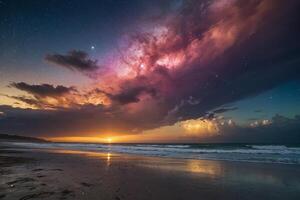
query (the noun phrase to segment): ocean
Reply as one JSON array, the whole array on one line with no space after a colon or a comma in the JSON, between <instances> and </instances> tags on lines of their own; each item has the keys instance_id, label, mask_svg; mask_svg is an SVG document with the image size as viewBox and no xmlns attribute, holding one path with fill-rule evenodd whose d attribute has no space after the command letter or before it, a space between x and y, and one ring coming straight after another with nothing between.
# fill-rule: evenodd
<instances>
[{"instance_id":1,"label":"ocean","mask_svg":"<svg viewBox=\"0 0 300 200\"><path fill-rule=\"evenodd\" d=\"M233 161L254 162L271 163L294 164L300 164L300 145L288 145L252 144L101 144L79 143L29 143L13 142L12 144L16 146L32 148L53 149L61 149L74 150L100 152L121 153L149 156L174 158L204 160L222 160Z\"/></svg>"}]
</instances>

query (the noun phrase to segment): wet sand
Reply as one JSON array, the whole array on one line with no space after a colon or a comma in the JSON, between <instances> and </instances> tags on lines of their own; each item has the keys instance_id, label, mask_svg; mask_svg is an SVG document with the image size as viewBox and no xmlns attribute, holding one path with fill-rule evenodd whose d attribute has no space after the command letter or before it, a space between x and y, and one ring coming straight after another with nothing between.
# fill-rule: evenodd
<instances>
[{"instance_id":1,"label":"wet sand","mask_svg":"<svg viewBox=\"0 0 300 200\"><path fill-rule=\"evenodd\" d=\"M63 150L15 149L0 147L0 199L9 200L50 199L86 199L90 200L97 199L107 199L118 200L125 199L134 200L159 199L170 200L201 199L205 200L216 199L270 199L274 200L279 199L300 200L300 165L270 164L238 162L176 159L159 158L120 154L87 152Z\"/></svg>"}]
</instances>

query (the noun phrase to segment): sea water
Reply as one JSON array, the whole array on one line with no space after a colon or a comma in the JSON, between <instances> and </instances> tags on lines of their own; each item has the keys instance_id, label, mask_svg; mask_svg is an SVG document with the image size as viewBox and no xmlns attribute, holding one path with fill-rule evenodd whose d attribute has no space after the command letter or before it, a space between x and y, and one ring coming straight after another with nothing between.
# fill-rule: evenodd
<instances>
[{"instance_id":1,"label":"sea water","mask_svg":"<svg viewBox=\"0 0 300 200\"><path fill-rule=\"evenodd\" d=\"M101 144L79 143L26 143L14 142L13 145L22 146L33 148L50 148L74 150L119 153L135 154L149 156L167 157L171 158L192 159L222 160L235 161L255 162L272 163L295 164L300 164L300 145L289 145L283 144L279 145L263 144Z\"/></svg>"}]
</instances>

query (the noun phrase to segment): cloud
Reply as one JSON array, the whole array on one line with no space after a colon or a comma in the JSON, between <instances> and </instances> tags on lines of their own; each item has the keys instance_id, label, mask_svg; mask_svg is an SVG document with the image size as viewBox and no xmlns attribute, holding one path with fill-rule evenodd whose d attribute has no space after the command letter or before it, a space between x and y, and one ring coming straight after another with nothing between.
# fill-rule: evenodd
<instances>
[{"instance_id":1,"label":"cloud","mask_svg":"<svg viewBox=\"0 0 300 200\"><path fill-rule=\"evenodd\" d=\"M71 106L75 106L76 98L79 94L75 87L67 87L60 85L55 86L48 84L30 84L23 82L17 82L19 83L14 82L8 86L18 89L27 93L27 96L22 95L20 96L15 96L5 95L6 97L14 99L18 101L18 102L22 102L28 105L32 108L36 108L53 109L67 107Z\"/></svg>"},{"instance_id":2,"label":"cloud","mask_svg":"<svg viewBox=\"0 0 300 200\"><path fill-rule=\"evenodd\" d=\"M225 108L220 108L212 111L216 114L218 114L230 111L236 110L239 108L235 107L227 108L223 107Z\"/></svg>"},{"instance_id":3,"label":"cloud","mask_svg":"<svg viewBox=\"0 0 300 200\"><path fill-rule=\"evenodd\" d=\"M221 113L233 109L222 107L237 101L254 96L292 80L299 79L299 46L295 41L300 31L294 28L292 33L290 28L298 25L295 20L300 16L296 8L300 1L292 1L287 4L277 0L269 0L225 1L221 0L205 1L192 0L183 2L180 8L151 20L142 22L136 33L124 36L117 51L111 51L111 58L101 66L102 73L97 73L99 66L96 60L91 60L85 52L77 51L72 51L65 55L55 54L46 56L46 60L55 64L89 75L93 74L97 81L91 85L88 91L73 91L56 96L52 95L50 99L42 92L36 93L37 87L29 86L23 83L20 89L34 95L36 102L29 102L28 98L21 101L36 104L39 109L48 108L57 109L43 113L44 118L37 115L40 125L30 122L31 117L16 119L15 123L32 124L27 133L56 134L51 132L64 130L64 134L70 134L76 131L88 132L97 129L104 132L110 129L121 132L138 132L167 125L171 125L179 121L194 119L205 117L213 119L217 113ZM50 115L51 122L55 122L56 126L42 131L43 124L45 128L52 125L46 122ZM1 120L8 124L13 125L8 117ZM33 111L27 110L30 116ZM26 127L22 127L22 131L26 131ZM15 110L18 114L22 110ZM73 123L74 129L70 128Z\"/></svg>"},{"instance_id":4,"label":"cloud","mask_svg":"<svg viewBox=\"0 0 300 200\"><path fill-rule=\"evenodd\" d=\"M131 88L127 90L124 90L120 93L113 95L109 95L111 99L118 102L122 104L135 103L139 102L140 101L139 96L144 93L149 94L152 96L155 96L156 93L154 89L143 87L134 87L136 88Z\"/></svg>"},{"instance_id":5,"label":"cloud","mask_svg":"<svg viewBox=\"0 0 300 200\"><path fill-rule=\"evenodd\" d=\"M33 85L23 82L19 82L17 83L13 83L8 86L13 87L18 89L27 93L27 95L12 96L8 95L3 95L5 96L26 104L31 108L46 109L58 109L73 108L77 108L84 105L101 105L107 103L108 99L106 98L104 94L99 93L93 90L89 91L78 91L78 89L72 86L71 87L67 87L60 85L55 86L48 84L33 84Z\"/></svg>"},{"instance_id":6,"label":"cloud","mask_svg":"<svg viewBox=\"0 0 300 200\"><path fill-rule=\"evenodd\" d=\"M74 87L66 87L61 85L55 86L49 84L31 85L24 82L19 82L17 83L15 82L10 84L10 87L13 87L26 92L33 95L37 97L53 97L60 96L76 91Z\"/></svg>"},{"instance_id":7,"label":"cloud","mask_svg":"<svg viewBox=\"0 0 300 200\"><path fill-rule=\"evenodd\" d=\"M227 107L229 108L224 107L223 108L219 108L208 112L200 119L205 120L211 120L217 118L217 115L220 114L230 111L236 110L239 108L235 107Z\"/></svg>"},{"instance_id":8,"label":"cloud","mask_svg":"<svg viewBox=\"0 0 300 200\"><path fill-rule=\"evenodd\" d=\"M86 105L77 108L59 109L54 110L36 109L29 109L16 108L9 106L0 106L0 112L4 114L0 119L0 133L25 135L40 136L71 136L82 136L83 132L86 136L91 135L100 135L120 133L125 134L132 134L149 128L149 124L145 123L143 116L135 117L126 112L123 112L118 109L110 108L100 105Z\"/></svg>"},{"instance_id":9,"label":"cloud","mask_svg":"<svg viewBox=\"0 0 300 200\"><path fill-rule=\"evenodd\" d=\"M39 110L15 108L8 106L0 106L0 111L2 114L0 120L0 133L16 134L36 136L50 136L54 137L65 136L98 136L117 133L121 131L124 134L137 134L141 130L149 129L143 121L145 116L141 116L137 119L133 119L131 115L124 116L124 114L118 110L110 109L100 106L87 105L77 109L53 110ZM257 126L245 125L237 125L234 121L225 119L204 120L190 120L178 122L181 128L175 131L184 132L184 135L169 135L170 140L178 139L186 141L213 142L231 142L254 143L293 143L300 140L300 116L297 115L293 118L288 118L280 115L276 115L266 123L258 123ZM165 133L170 134L167 132L160 132L162 138ZM158 130L148 131L154 133ZM174 129L162 129L168 131ZM84 131L85 135L81 135Z\"/></svg>"},{"instance_id":10,"label":"cloud","mask_svg":"<svg viewBox=\"0 0 300 200\"><path fill-rule=\"evenodd\" d=\"M300 78L293 72L297 71L299 60L297 56L285 56L291 53L292 42L287 41L285 35L289 32L273 23L281 17L277 15L279 8L284 14L289 10L286 5L281 5L280 1L263 0L259 1L229 1L225 4L216 0L205 4L195 1L184 2L178 15L170 15L166 18L161 17L155 24L154 28L131 36L121 50L121 55L118 60L118 53L114 57L114 62L108 67L113 75L102 77L102 86L108 84L111 88L101 88L109 94L131 94L128 99L135 104L138 109L143 112L142 105L150 102L157 105L156 110L160 110L162 115L158 120L165 119L164 123L172 124L181 119L191 119L203 116L209 111L225 104L253 96L277 86L287 81ZM140 85L150 88L156 93L151 100L138 98ZM274 41L278 41L277 46L285 46L279 52L274 50ZM268 24L273 24L272 31L281 34L271 34L268 28ZM190 103L190 97L194 99L194 103ZM288 19L285 23L291 23Z\"/></svg>"},{"instance_id":11,"label":"cloud","mask_svg":"<svg viewBox=\"0 0 300 200\"><path fill-rule=\"evenodd\" d=\"M76 71L82 72L86 73L96 71L99 67L97 64L97 60L95 60L89 59L88 55L86 52L78 50L72 50L65 55L59 54L50 54L46 55L45 60L49 61L51 63L55 64L59 66L65 67L71 70Z\"/></svg>"},{"instance_id":12,"label":"cloud","mask_svg":"<svg viewBox=\"0 0 300 200\"><path fill-rule=\"evenodd\" d=\"M257 119L255 124L251 123L241 125L235 122L231 119L220 119L216 118L210 119L198 119L182 121L175 124L176 129L172 126L166 126L155 130L158 132L164 130L161 135L167 134L171 131L176 131L178 134L168 136L170 141L178 141L214 143L253 143L281 143L279 144L296 143L300 138L300 116L298 115L291 118L276 114L270 119ZM152 130L147 132L153 132Z\"/></svg>"},{"instance_id":13,"label":"cloud","mask_svg":"<svg viewBox=\"0 0 300 200\"><path fill-rule=\"evenodd\" d=\"M218 122L219 134L212 137L203 139L204 142L230 142L253 143L281 143L279 144L288 143L297 143L300 138L300 116L298 115L294 116L294 118L288 118L278 114L274 116L269 120L265 120L257 121L257 123L254 127L251 123L249 126L243 126L235 124L233 125L229 125L226 123L222 125Z\"/></svg>"},{"instance_id":14,"label":"cloud","mask_svg":"<svg viewBox=\"0 0 300 200\"><path fill-rule=\"evenodd\" d=\"M51 104L49 104L45 102L40 98L35 98L23 96L8 96L6 97L11 98L13 99L18 101L16 102L21 102L26 104L30 106L30 107L37 108L48 108L52 107Z\"/></svg>"}]
</instances>

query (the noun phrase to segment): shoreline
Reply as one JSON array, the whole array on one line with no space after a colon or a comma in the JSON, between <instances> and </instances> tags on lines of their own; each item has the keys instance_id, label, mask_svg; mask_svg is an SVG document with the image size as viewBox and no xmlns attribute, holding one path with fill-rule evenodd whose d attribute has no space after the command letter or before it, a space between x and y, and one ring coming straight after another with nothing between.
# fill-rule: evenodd
<instances>
[{"instance_id":1,"label":"shoreline","mask_svg":"<svg viewBox=\"0 0 300 200\"><path fill-rule=\"evenodd\" d=\"M210 146L211 144L206 145L206 147L194 148L190 147L191 144L180 145L172 144L150 144L152 145L138 144L133 145L131 144L85 144L78 143L74 144L66 143L35 143L13 142L14 143L7 142L6 145L12 147L32 150L33 149L38 149L42 151L55 150L63 149L67 150L101 153L111 152L110 153L145 157L164 158L195 160L206 160L236 162L256 163L277 164L300 165L300 147L290 147L283 145L266 145L248 144L246 149L244 144L241 149L240 145L236 146L225 147L221 145L214 146Z\"/></svg>"},{"instance_id":2,"label":"shoreline","mask_svg":"<svg viewBox=\"0 0 300 200\"><path fill-rule=\"evenodd\" d=\"M23 162L16 162L1 168L10 172L1 172L0 191L0 199L8 200L13 199L77 199L112 199L116 200L125 199L223 199L296 199L300 196L300 170L298 165L255 163L203 160L176 159L110 153L90 152L82 152L71 150L50 150L46 151L35 149L19 150L15 152L1 149L0 154L2 159L4 155L9 158L21 158Z\"/></svg>"}]
</instances>

